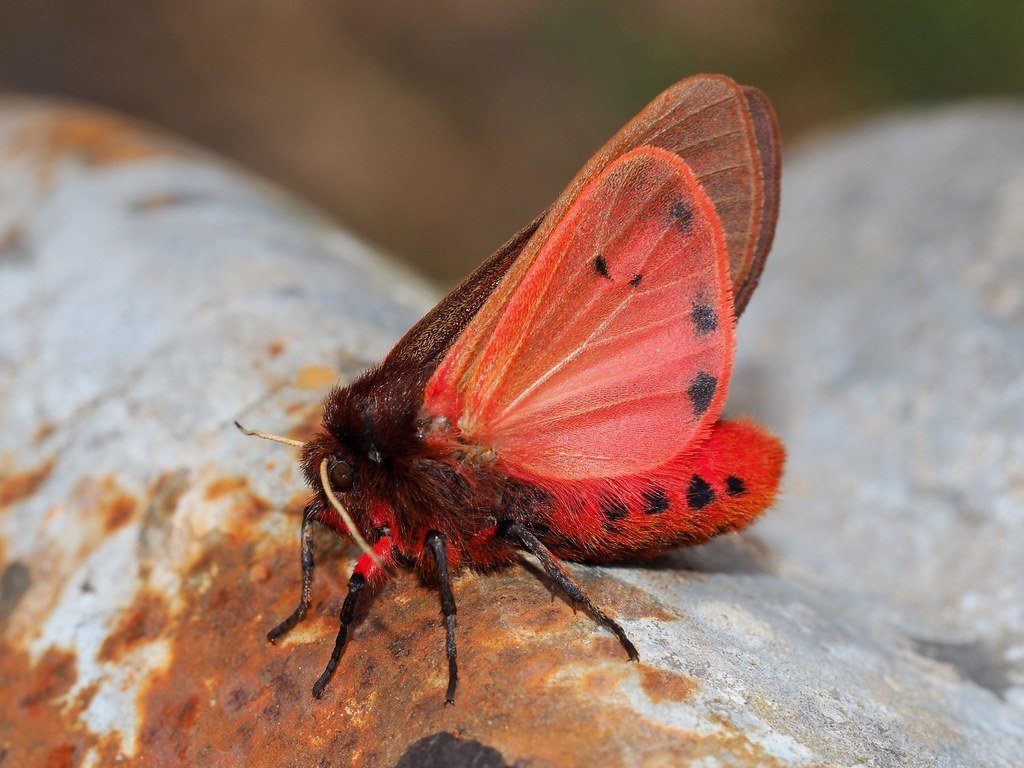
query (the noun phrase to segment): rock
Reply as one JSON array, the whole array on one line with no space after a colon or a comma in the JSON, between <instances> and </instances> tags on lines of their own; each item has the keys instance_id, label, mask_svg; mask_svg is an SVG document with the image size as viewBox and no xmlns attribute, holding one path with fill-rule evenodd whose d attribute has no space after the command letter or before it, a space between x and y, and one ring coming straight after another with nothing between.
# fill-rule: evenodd
<instances>
[{"instance_id":1,"label":"rock","mask_svg":"<svg viewBox=\"0 0 1024 768\"><path fill-rule=\"evenodd\" d=\"M284 642L270 647L263 635L292 608L298 586L297 531L304 491L288 449L239 437L232 419L299 436L310 432L326 388L378 358L433 299L429 289L277 191L144 128L87 109L9 99L0 106L0 758L14 765L327 765L700 766L1015 766L1024 754L1019 583L1021 497L1020 414L1019 200L1024 193L1024 114L1009 110L950 111L874 123L808 147L787 169L779 246L741 330L741 362L730 410L751 412L779 429L792 453L785 500L750 532L644 565L574 569L596 599L621 619L641 650L641 664L627 663L615 639L550 595L529 562L490 577L464 573L456 581L462 684L456 707L443 707L445 666L437 595L406 574L384 587L360 618L336 678L321 702L308 693L330 650L352 550L323 536L312 616Z\"/></svg>"},{"instance_id":2,"label":"rock","mask_svg":"<svg viewBox=\"0 0 1024 768\"><path fill-rule=\"evenodd\" d=\"M740 379L751 386L732 407L754 406L784 434L790 455L781 512L766 518L755 534L772 551L778 570L839 594L851 593L876 604L922 654L940 659L1024 715L1024 408L1024 110L994 107L986 109L951 108L922 116L883 119L807 147L786 178L784 218L769 278L742 323Z\"/></svg>"}]
</instances>

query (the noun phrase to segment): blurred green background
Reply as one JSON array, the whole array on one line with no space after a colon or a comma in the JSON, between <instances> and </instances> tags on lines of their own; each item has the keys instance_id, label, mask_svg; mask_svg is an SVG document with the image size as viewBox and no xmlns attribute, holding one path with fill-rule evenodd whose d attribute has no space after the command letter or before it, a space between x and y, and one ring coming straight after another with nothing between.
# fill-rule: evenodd
<instances>
[{"instance_id":1,"label":"blurred green background","mask_svg":"<svg viewBox=\"0 0 1024 768\"><path fill-rule=\"evenodd\" d=\"M1014 95L1024 90L1024 4L1023 0L843 1L835 0L651 0L632 2L508 0L490 3L455 0L433 3L306 0L186 0L140 1L8 0L0 13L0 89L76 97L136 115L203 144L279 182L325 209L350 228L450 285L552 200L587 156L662 88L690 73L718 70L766 91L777 106L787 147L823 126L896 107L977 96Z\"/></svg>"}]
</instances>

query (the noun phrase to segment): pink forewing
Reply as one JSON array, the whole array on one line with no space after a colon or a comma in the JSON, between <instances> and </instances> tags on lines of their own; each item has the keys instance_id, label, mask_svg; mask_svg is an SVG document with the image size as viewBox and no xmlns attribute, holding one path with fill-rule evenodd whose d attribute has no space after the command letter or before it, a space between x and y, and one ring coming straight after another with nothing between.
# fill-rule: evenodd
<instances>
[{"instance_id":1,"label":"pink forewing","mask_svg":"<svg viewBox=\"0 0 1024 768\"><path fill-rule=\"evenodd\" d=\"M644 146L618 158L580 193L502 308L489 340L477 345L457 341L427 387L425 404L429 412L452 419L464 440L491 449L510 474L568 479L616 477L658 467L702 438L721 411L731 370L734 322L728 260L722 227L710 201L686 164L671 152Z\"/></svg>"}]
</instances>

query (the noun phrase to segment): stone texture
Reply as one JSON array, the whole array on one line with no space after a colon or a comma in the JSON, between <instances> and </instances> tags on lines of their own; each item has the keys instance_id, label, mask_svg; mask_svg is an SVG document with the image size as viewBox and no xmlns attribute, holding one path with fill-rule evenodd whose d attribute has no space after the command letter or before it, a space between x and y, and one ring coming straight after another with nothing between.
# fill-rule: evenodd
<instances>
[{"instance_id":1,"label":"stone texture","mask_svg":"<svg viewBox=\"0 0 1024 768\"><path fill-rule=\"evenodd\" d=\"M769 274L740 331L740 382L732 408L753 406L784 434L790 454L785 503L756 530L781 571L876 603L921 651L946 663L1024 713L1024 373L1024 111L1006 105L882 119L805 148L785 180L784 220Z\"/></svg>"},{"instance_id":2,"label":"stone texture","mask_svg":"<svg viewBox=\"0 0 1024 768\"><path fill-rule=\"evenodd\" d=\"M297 527L304 493L287 449L238 436L233 418L300 437L312 428L324 390L376 359L431 302L430 290L273 189L145 129L84 109L9 99L0 110L0 765L384 765L406 764L550 766L1020 766L1024 749L1021 663L1022 392L1024 113L1000 108L963 109L875 122L805 148L787 167L779 245L740 332L740 366L729 410L750 412L779 429L792 454L784 502L750 532L638 566L575 570L637 640L643 662L629 665L614 640L546 591L529 562L494 576L461 575L456 583L463 682L456 707L443 708L444 663L437 597L407 574L383 589L362 619L323 702L308 693L331 647L350 549L325 537L311 619L278 647L267 646L262 634L291 608L298 584Z\"/></svg>"}]
</instances>

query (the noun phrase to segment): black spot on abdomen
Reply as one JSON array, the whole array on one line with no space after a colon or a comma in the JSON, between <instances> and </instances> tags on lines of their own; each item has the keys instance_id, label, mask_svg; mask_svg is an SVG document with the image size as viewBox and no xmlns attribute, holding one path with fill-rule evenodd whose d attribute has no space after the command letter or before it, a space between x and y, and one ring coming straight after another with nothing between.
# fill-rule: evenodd
<instances>
[{"instance_id":1,"label":"black spot on abdomen","mask_svg":"<svg viewBox=\"0 0 1024 768\"><path fill-rule=\"evenodd\" d=\"M701 372L694 379L688 388L687 393L690 398L693 408L694 414L698 416L706 412L715 394L717 383L717 378L705 372Z\"/></svg>"},{"instance_id":2,"label":"black spot on abdomen","mask_svg":"<svg viewBox=\"0 0 1024 768\"><path fill-rule=\"evenodd\" d=\"M608 280L612 279L609 272L607 263L603 255L599 255L594 258L593 263L595 271L600 275Z\"/></svg>"},{"instance_id":3,"label":"black spot on abdomen","mask_svg":"<svg viewBox=\"0 0 1024 768\"><path fill-rule=\"evenodd\" d=\"M700 476L695 474L692 477L687 490L687 500L688 506L692 509L700 509L714 502L715 498L714 491L708 482Z\"/></svg>"},{"instance_id":4,"label":"black spot on abdomen","mask_svg":"<svg viewBox=\"0 0 1024 768\"><path fill-rule=\"evenodd\" d=\"M664 490L660 488L652 488L644 491L642 496L645 506L645 513L649 515L659 514L665 511L669 508L669 500Z\"/></svg>"},{"instance_id":5,"label":"black spot on abdomen","mask_svg":"<svg viewBox=\"0 0 1024 768\"><path fill-rule=\"evenodd\" d=\"M717 314L712 307L705 305L694 305L691 314L691 318L695 331L698 336L703 336L717 329Z\"/></svg>"},{"instance_id":6,"label":"black spot on abdomen","mask_svg":"<svg viewBox=\"0 0 1024 768\"><path fill-rule=\"evenodd\" d=\"M643 276L640 274L635 274L633 278L629 282L630 286L637 287L640 283Z\"/></svg>"},{"instance_id":7,"label":"black spot on abdomen","mask_svg":"<svg viewBox=\"0 0 1024 768\"><path fill-rule=\"evenodd\" d=\"M692 209L688 203L684 201L678 201L671 206L670 215L675 221L682 232L687 233L692 229L693 213Z\"/></svg>"},{"instance_id":8,"label":"black spot on abdomen","mask_svg":"<svg viewBox=\"0 0 1024 768\"><path fill-rule=\"evenodd\" d=\"M728 494L734 496L740 495L746 492L746 487L744 482L741 478L731 475L726 478L726 489Z\"/></svg>"},{"instance_id":9,"label":"black spot on abdomen","mask_svg":"<svg viewBox=\"0 0 1024 768\"><path fill-rule=\"evenodd\" d=\"M602 498L599 504L602 512L606 519L606 524L613 526L619 521L628 516L628 507L621 499L612 497L613 498Z\"/></svg>"}]
</instances>

